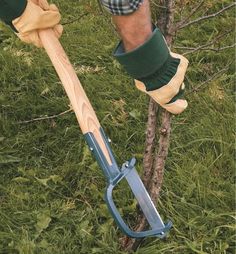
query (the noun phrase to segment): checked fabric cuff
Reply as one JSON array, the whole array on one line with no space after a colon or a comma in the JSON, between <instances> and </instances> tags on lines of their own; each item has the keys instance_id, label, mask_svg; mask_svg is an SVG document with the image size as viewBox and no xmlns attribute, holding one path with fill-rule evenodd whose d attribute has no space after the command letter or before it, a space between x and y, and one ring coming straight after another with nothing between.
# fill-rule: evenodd
<instances>
[{"instance_id":1,"label":"checked fabric cuff","mask_svg":"<svg viewBox=\"0 0 236 254\"><path fill-rule=\"evenodd\" d=\"M143 0L100 0L100 2L105 8L108 11L113 15L127 15L132 13L138 9L141 4L142 4Z\"/></svg>"}]
</instances>

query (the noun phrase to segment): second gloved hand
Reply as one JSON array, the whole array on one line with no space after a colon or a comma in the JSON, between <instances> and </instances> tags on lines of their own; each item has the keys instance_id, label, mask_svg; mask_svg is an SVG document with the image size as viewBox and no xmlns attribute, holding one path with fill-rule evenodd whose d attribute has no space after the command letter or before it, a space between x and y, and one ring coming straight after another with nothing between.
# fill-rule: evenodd
<instances>
[{"instance_id":1,"label":"second gloved hand","mask_svg":"<svg viewBox=\"0 0 236 254\"><path fill-rule=\"evenodd\" d=\"M43 29L51 28L54 30L55 34L58 38L61 36L63 29L62 25L59 24L61 16L57 7L53 4L49 5L47 0L28 0L27 5L22 15L12 21L13 25L18 32L17 35L23 42L33 44L37 47L42 47L41 41L39 37L38 30Z\"/></svg>"},{"instance_id":2,"label":"second gloved hand","mask_svg":"<svg viewBox=\"0 0 236 254\"><path fill-rule=\"evenodd\" d=\"M179 114L187 108L188 104L186 100L182 98L184 91L184 78L188 64L188 60L183 56L170 51L163 36L158 28L154 28L152 35L145 43L132 51L126 52L123 44L121 41L115 50L114 55L131 77L132 76L135 80L135 84L137 88L151 97L161 106L173 114Z\"/></svg>"}]
</instances>

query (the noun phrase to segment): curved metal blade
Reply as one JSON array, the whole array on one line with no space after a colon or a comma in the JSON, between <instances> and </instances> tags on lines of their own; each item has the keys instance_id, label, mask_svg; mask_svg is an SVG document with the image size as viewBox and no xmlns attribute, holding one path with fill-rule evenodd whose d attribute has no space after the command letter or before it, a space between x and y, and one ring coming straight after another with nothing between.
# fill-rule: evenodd
<instances>
[{"instance_id":1,"label":"curved metal blade","mask_svg":"<svg viewBox=\"0 0 236 254\"><path fill-rule=\"evenodd\" d=\"M147 220L152 228L153 229L163 229L165 226L161 218L146 189L137 172L134 166L131 167L133 168L125 177L131 189L141 208ZM125 166L127 167L127 163Z\"/></svg>"}]
</instances>

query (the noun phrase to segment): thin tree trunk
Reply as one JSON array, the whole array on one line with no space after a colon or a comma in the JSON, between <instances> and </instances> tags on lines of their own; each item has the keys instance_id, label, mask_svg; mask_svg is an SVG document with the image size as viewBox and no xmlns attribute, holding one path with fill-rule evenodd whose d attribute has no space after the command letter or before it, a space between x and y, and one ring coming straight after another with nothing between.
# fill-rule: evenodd
<instances>
[{"instance_id":1,"label":"thin tree trunk","mask_svg":"<svg viewBox=\"0 0 236 254\"><path fill-rule=\"evenodd\" d=\"M152 177L152 170L154 161L153 158L155 150L155 143L157 124L157 120L158 106L153 99L150 99L148 111L148 118L146 130L146 134L145 149L143 161L143 171L144 169L143 179L142 179L144 184L147 189L150 185L150 180Z\"/></svg>"},{"instance_id":2,"label":"thin tree trunk","mask_svg":"<svg viewBox=\"0 0 236 254\"><path fill-rule=\"evenodd\" d=\"M146 136L145 149L143 163L144 172L143 181L153 201L156 203L159 196L162 185L163 180L165 163L168 153L169 143L170 139L171 125L171 114L164 110L161 116L161 128L157 132L157 113L159 112L159 108L157 104L151 99L150 100L148 112L148 119L146 132ZM172 30L173 19L174 1L172 0L159 0L159 5L165 7L162 9L157 22L158 26L161 30L165 37L168 44L170 45L173 37ZM125 236L121 241L121 245L124 250L129 251L135 251L141 243L143 239L132 239ZM137 220L135 231L142 231L147 229L147 223L145 218L141 214Z\"/></svg>"}]
</instances>

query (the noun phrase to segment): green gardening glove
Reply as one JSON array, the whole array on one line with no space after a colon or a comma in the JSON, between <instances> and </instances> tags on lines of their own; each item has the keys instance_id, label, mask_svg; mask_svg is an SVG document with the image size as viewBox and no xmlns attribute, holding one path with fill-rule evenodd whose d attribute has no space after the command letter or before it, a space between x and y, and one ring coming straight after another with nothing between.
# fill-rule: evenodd
<instances>
[{"instance_id":1,"label":"green gardening glove","mask_svg":"<svg viewBox=\"0 0 236 254\"><path fill-rule=\"evenodd\" d=\"M187 107L187 101L182 98L184 90L184 78L188 64L188 60L183 56L170 52L170 51L162 34L158 28L155 28L151 37L141 46L130 52L125 52L122 42L121 41L115 50L114 55L131 77L132 76L135 80L135 84L138 89L146 93L154 99L157 103L170 112L174 114L178 114L184 111Z\"/></svg>"}]
</instances>

